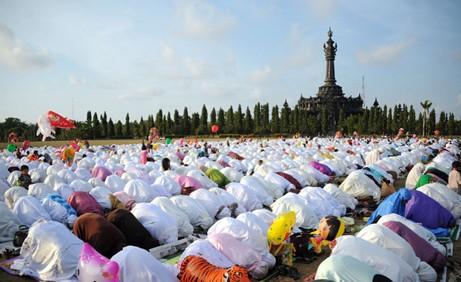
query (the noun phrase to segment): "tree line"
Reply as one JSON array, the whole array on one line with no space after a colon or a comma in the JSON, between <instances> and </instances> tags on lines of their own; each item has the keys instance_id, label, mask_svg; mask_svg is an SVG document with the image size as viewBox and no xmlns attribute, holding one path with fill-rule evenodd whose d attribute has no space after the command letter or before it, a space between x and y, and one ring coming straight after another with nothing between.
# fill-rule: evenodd
<instances>
[{"instance_id":1,"label":"tree line","mask_svg":"<svg viewBox=\"0 0 461 282\"><path fill-rule=\"evenodd\" d=\"M146 119L132 120L127 112L125 121L111 119L106 112L100 114L88 110L86 121L76 121L77 129L63 130L57 129L56 138L60 140L77 138L86 139L104 139L145 138L148 134L150 128L155 127L159 129L162 136L178 137L196 135L200 136L211 135L211 126L216 123L220 128L218 134L222 136L236 136L243 135L266 136L300 134L306 136L322 136L327 134L328 123L326 110L322 110L318 116L313 116L302 110L297 106L291 107L285 102L279 109L278 105L270 107L269 103L263 104L259 103L255 104L252 110L248 107L244 110L240 105L235 109L231 105L227 110L212 108L209 113L206 104L202 106L201 112L190 112L186 106L181 113L176 108L173 113L160 110L155 114L148 115ZM398 104L393 107L380 106L376 102L373 106L364 108L362 113L346 117L343 111L339 111L339 119L336 124L337 130L342 130L344 134L349 135L356 131L363 135L395 135L400 128L404 128L408 133L421 135L424 129L431 136L435 130L439 130L442 135L461 135L461 120L456 120L454 114L441 111L438 115L434 109L430 110L425 108L424 112L417 114L415 109L412 105ZM2 142L6 142L9 132L16 132L21 139L37 140L40 138L35 135L36 125L26 123L16 118L6 118L4 122L0 123L0 137Z\"/></svg>"}]
</instances>

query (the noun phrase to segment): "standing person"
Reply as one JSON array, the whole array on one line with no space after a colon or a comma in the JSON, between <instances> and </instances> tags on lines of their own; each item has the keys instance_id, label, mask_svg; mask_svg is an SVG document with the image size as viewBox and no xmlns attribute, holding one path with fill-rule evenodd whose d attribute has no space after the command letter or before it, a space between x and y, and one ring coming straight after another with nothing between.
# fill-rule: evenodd
<instances>
[{"instance_id":1,"label":"standing person","mask_svg":"<svg viewBox=\"0 0 461 282\"><path fill-rule=\"evenodd\" d=\"M28 189L29 185L32 184L31 176L28 174L29 170L29 167L26 165L22 165L20 169L21 173L21 174L18 179L17 184L17 185L26 188L24 189Z\"/></svg>"},{"instance_id":2,"label":"standing person","mask_svg":"<svg viewBox=\"0 0 461 282\"><path fill-rule=\"evenodd\" d=\"M209 157L208 148L208 144L206 140L204 144L204 149L205 157L209 158L207 157Z\"/></svg>"},{"instance_id":3,"label":"standing person","mask_svg":"<svg viewBox=\"0 0 461 282\"><path fill-rule=\"evenodd\" d=\"M454 191L458 193L460 193L461 183L461 173L460 175L461 167L461 163L458 161L454 161L452 164L452 169L449 174L448 181L448 187Z\"/></svg>"},{"instance_id":4,"label":"standing person","mask_svg":"<svg viewBox=\"0 0 461 282\"><path fill-rule=\"evenodd\" d=\"M146 164L147 162L147 155L148 153L146 145L144 143L144 139L142 142L142 146L140 154L140 161L142 164Z\"/></svg>"},{"instance_id":5,"label":"standing person","mask_svg":"<svg viewBox=\"0 0 461 282\"><path fill-rule=\"evenodd\" d=\"M84 140L84 147L85 149L89 149L90 145L90 144L88 140Z\"/></svg>"}]
</instances>

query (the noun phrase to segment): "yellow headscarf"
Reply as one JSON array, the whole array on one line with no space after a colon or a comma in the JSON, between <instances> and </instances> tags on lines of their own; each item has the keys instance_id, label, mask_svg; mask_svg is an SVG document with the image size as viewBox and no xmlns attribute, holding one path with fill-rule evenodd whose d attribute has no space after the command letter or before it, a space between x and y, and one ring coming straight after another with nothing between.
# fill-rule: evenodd
<instances>
[{"instance_id":1,"label":"yellow headscarf","mask_svg":"<svg viewBox=\"0 0 461 282\"><path fill-rule=\"evenodd\" d=\"M340 224L337 234L336 233L335 239L343 235L345 231L345 223L343 219L341 218L339 218Z\"/></svg>"},{"instance_id":2,"label":"yellow headscarf","mask_svg":"<svg viewBox=\"0 0 461 282\"><path fill-rule=\"evenodd\" d=\"M296 215L294 211L289 211L278 216L273 222L268 230L267 236L269 243L274 245L278 245L284 242L291 233L294 225L296 221Z\"/></svg>"}]
</instances>

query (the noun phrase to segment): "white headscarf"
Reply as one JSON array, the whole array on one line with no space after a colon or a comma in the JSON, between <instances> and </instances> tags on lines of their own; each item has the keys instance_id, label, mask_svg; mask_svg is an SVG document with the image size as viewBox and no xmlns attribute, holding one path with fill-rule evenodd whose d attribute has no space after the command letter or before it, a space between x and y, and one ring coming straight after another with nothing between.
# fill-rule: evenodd
<instances>
[{"instance_id":1,"label":"white headscarf","mask_svg":"<svg viewBox=\"0 0 461 282\"><path fill-rule=\"evenodd\" d=\"M146 250L132 246L125 247L111 258L112 261L116 261L119 266L119 278L121 282L141 281L148 282L162 282L179 281L175 275L171 270L156 259L148 252Z\"/></svg>"},{"instance_id":2,"label":"white headscarf","mask_svg":"<svg viewBox=\"0 0 461 282\"><path fill-rule=\"evenodd\" d=\"M56 281L71 278L76 272L83 242L69 231L63 224L54 221L40 220L33 224L29 231L28 235L24 242L20 253L24 260L24 264L21 270L21 275L30 275L46 281Z\"/></svg>"}]
</instances>

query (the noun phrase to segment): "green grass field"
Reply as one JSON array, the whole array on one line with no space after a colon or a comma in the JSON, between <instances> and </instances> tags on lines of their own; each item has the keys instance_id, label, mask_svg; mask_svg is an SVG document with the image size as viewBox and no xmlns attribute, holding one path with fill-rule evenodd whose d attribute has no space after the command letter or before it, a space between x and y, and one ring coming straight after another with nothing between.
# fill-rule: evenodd
<instances>
[{"instance_id":1,"label":"green grass field","mask_svg":"<svg viewBox=\"0 0 461 282\"><path fill-rule=\"evenodd\" d=\"M97 145L128 144L141 144L143 139L103 139L101 140L89 140L90 145ZM48 140L43 142L41 141L32 141L31 144L32 147L37 147L48 146L59 147L65 145L69 145L70 140L62 140L56 141L52 140ZM225 140L225 138L200 138L199 136L198 141L208 140L212 140L216 141L221 140ZM4 149L9 143L0 143L0 150ZM186 137L185 140L194 140L196 137ZM15 145L22 146L22 142L19 142ZM163 139L159 142L165 142Z\"/></svg>"},{"instance_id":2,"label":"green grass field","mask_svg":"<svg viewBox=\"0 0 461 282\"><path fill-rule=\"evenodd\" d=\"M101 145L122 144L130 144L141 143L143 139L118 139L114 140L90 140L90 145ZM63 140L57 141L51 140L53 141L35 141L31 142L31 146L34 147L50 146L59 147L64 145L68 145L70 142L69 140ZM4 149L9 144L7 143L0 143L0 149ZM20 142L15 145L19 146L22 146L22 142Z\"/></svg>"}]
</instances>

